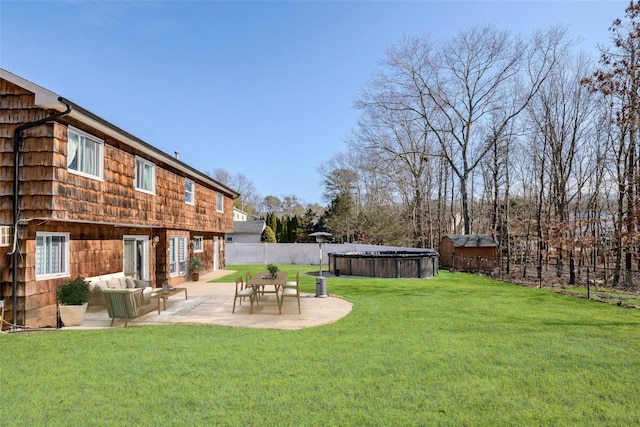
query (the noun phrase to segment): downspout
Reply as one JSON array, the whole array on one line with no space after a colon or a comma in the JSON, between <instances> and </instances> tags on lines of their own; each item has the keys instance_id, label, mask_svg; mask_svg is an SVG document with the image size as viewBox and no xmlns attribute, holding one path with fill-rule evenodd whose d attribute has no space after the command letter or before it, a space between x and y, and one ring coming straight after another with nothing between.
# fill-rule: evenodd
<instances>
[{"instance_id":1,"label":"downspout","mask_svg":"<svg viewBox=\"0 0 640 427\"><path fill-rule=\"evenodd\" d=\"M13 148L14 154L13 199L13 247L10 253L12 256L12 309L13 319L12 330L17 324L17 284L18 262L18 249L19 197L19 165L20 145L23 131L29 128L37 126L67 115L71 112L72 108L70 104L63 98L59 96L58 100L67 106L67 110L33 122L26 123L17 127L14 132Z\"/></svg>"}]
</instances>

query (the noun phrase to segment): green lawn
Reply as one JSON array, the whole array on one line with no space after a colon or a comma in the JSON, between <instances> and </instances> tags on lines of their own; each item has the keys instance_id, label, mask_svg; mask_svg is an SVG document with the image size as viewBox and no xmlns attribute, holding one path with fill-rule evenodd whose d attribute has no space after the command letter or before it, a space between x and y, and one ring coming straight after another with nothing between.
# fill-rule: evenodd
<instances>
[{"instance_id":1,"label":"green lawn","mask_svg":"<svg viewBox=\"0 0 640 427\"><path fill-rule=\"evenodd\" d=\"M0 388L0 417L2 425L204 425L373 425L390 426L413 425L556 425L627 426L640 424L640 311L493 281L467 274L442 272L431 280L327 278L327 291L353 302L353 313L334 324L301 330L257 330L210 326L172 326L134 327L94 331L64 331L0 335ZM302 274L302 291L314 292L315 278ZM303 271L317 270L317 266L280 266L292 276L297 268ZM264 266L227 266L240 272L264 270Z\"/></svg>"}]
</instances>

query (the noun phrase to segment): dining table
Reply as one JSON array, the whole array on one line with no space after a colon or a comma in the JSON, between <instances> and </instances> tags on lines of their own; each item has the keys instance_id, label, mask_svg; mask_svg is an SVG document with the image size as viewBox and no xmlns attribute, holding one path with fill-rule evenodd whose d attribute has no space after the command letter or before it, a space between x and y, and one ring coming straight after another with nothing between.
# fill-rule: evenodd
<instances>
[{"instance_id":1,"label":"dining table","mask_svg":"<svg viewBox=\"0 0 640 427\"><path fill-rule=\"evenodd\" d=\"M252 288L257 298L258 295L271 294L275 294L277 302L279 306L279 296L278 292L285 286L288 273L280 271L276 275L275 277L271 276L269 272L260 272L253 275L251 279L248 280L246 285ZM272 286L273 290L270 290Z\"/></svg>"}]
</instances>

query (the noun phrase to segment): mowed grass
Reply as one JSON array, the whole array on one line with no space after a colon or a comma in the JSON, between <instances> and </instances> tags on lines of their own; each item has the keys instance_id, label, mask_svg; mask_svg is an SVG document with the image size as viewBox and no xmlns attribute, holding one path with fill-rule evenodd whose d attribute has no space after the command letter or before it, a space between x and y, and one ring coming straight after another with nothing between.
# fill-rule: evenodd
<instances>
[{"instance_id":1,"label":"mowed grass","mask_svg":"<svg viewBox=\"0 0 640 427\"><path fill-rule=\"evenodd\" d=\"M63 331L5 335L0 337L2 398L0 404L3 425L317 425L381 425L588 425L627 426L640 424L640 312L459 273L442 272L431 280L370 279L343 277L327 277L327 291L353 302L353 312L334 324L300 330L257 330L210 326L170 326L134 327L92 331ZM265 266L227 266L239 272L221 280L229 281L248 270L263 271ZM316 279L303 273L300 286L304 292L314 292ZM312 266L281 266L292 278L297 270L312 271Z\"/></svg>"}]
</instances>

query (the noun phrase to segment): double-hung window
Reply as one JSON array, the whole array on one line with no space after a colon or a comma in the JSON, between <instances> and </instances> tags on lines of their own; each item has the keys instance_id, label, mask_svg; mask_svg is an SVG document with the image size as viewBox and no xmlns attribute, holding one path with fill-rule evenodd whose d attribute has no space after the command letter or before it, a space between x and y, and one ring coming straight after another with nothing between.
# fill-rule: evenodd
<instances>
[{"instance_id":1,"label":"double-hung window","mask_svg":"<svg viewBox=\"0 0 640 427\"><path fill-rule=\"evenodd\" d=\"M204 252L203 243L204 240L202 236L194 236L193 241L194 249L193 247L194 252Z\"/></svg>"},{"instance_id":2,"label":"double-hung window","mask_svg":"<svg viewBox=\"0 0 640 427\"><path fill-rule=\"evenodd\" d=\"M136 189L153 194L155 194L155 164L152 163L140 157L136 157L135 164L136 182L135 180Z\"/></svg>"},{"instance_id":3,"label":"double-hung window","mask_svg":"<svg viewBox=\"0 0 640 427\"><path fill-rule=\"evenodd\" d=\"M171 236L169 243L169 266L170 276L182 276L186 275L187 265L187 240L186 236Z\"/></svg>"},{"instance_id":4,"label":"double-hung window","mask_svg":"<svg viewBox=\"0 0 640 427\"><path fill-rule=\"evenodd\" d=\"M223 212L224 210L224 198L222 193L218 192L216 195L216 208L217 212Z\"/></svg>"},{"instance_id":5,"label":"double-hung window","mask_svg":"<svg viewBox=\"0 0 640 427\"><path fill-rule=\"evenodd\" d=\"M185 178L185 202L188 204L192 204L192 206L195 202L195 185L194 181L187 178Z\"/></svg>"},{"instance_id":6,"label":"double-hung window","mask_svg":"<svg viewBox=\"0 0 640 427\"><path fill-rule=\"evenodd\" d=\"M8 226L0 226L0 246L10 246L11 242L11 228Z\"/></svg>"},{"instance_id":7,"label":"double-hung window","mask_svg":"<svg viewBox=\"0 0 640 427\"><path fill-rule=\"evenodd\" d=\"M69 275L69 243L70 233L44 233L38 232L36 235L36 258L35 267L37 280L55 277L63 277Z\"/></svg>"},{"instance_id":8,"label":"double-hung window","mask_svg":"<svg viewBox=\"0 0 640 427\"><path fill-rule=\"evenodd\" d=\"M104 145L103 141L89 134L69 126L67 134L68 135L67 150L67 167L69 171L82 175L94 178L103 179L104 157Z\"/></svg>"}]
</instances>

